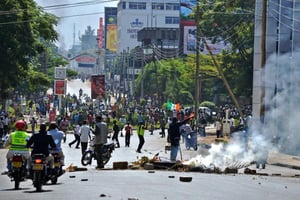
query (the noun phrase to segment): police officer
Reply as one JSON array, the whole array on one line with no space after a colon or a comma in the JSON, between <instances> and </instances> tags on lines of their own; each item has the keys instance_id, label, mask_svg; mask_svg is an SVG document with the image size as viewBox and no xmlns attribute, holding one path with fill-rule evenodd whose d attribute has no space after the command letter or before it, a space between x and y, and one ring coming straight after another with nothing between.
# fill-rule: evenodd
<instances>
[{"instance_id":1,"label":"police officer","mask_svg":"<svg viewBox=\"0 0 300 200\"><path fill-rule=\"evenodd\" d=\"M30 135L25 131L26 127L26 123L22 120L18 120L15 124L16 131L10 134L8 138L8 139L4 145L7 149L8 146L9 150L6 155L7 159L7 165L8 171L11 171L11 160L14 154L17 153L23 155L26 160L27 161L30 157L29 147L28 149L26 146L28 139L29 141ZM27 166L29 169L29 162L27 162Z\"/></svg>"}]
</instances>

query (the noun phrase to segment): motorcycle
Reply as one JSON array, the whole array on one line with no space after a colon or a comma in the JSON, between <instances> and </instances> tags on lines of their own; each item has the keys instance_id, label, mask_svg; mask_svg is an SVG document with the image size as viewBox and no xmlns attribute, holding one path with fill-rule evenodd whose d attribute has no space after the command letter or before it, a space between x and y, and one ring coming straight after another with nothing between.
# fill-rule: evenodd
<instances>
[{"instance_id":1,"label":"motorcycle","mask_svg":"<svg viewBox=\"0 0 300 200\"><path fill-rule=\"evenodd\" d=\"M8 175L14 183L14 187L15 189L19 189L19 186L21 181L25 181L26 179L27 170L26 169L26 159L23 155L16 153L15 153L12 158L11 161L11 170L9 174L8 172Z\"/></svg>"},{"instance_id":2,"label":"motorcycle","mask_svg":"<svg viewBox=\"0 0 300 200\"><path fill-rule=\"evenodd\" d=\"M59 176L60 176L64 173L63 172L61 161L61 158L59 154L57 153L51 153L54 159L54 169L52 174L51 179L50 178L52 184L56 184Z\"/></svg>"},{"instance_id":3,"label":"motorcycle","mask_svg":"<svg viewBox=\"0 0 300 200\"><path fill-rule=\"evenodd\" d=\"M34 154L32 155L31 170L31 176L33 183L33 184L36 189L37 192L42 191L42 185L46 183L47 183L48 180L51 180L51 176L48 164L47 165L46 156L43 154Z\"/></svg>"},{"instance_id":4,"label":"motorcycle","mask_svg":"<svg viewBox=\"0 0 300 200\"><path fill-rule=\"evenodd\" d=\"M90 143L90 145L88 149L86 150L82 156L81 160L81 164L84 166L91 165L92 163L92 159L95 159L96 161L96 154L94 144L94 139L92 139ZM104 143L102 150L103 166L108 163L111 157L111 155L115 148L115 146L114 142L109 142L105 144Z\"/></svg>"}]
</instances>

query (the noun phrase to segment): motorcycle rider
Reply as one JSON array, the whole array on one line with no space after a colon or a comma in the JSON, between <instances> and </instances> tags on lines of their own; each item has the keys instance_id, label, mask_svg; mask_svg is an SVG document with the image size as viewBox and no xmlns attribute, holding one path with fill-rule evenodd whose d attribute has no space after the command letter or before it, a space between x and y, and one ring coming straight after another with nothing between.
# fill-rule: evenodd
<instances>
[{"instance_id":1,"label":"motorcycle rider","mask_svg":"<svg viewBox=\"0 0 300 200\"><path fill-rule=\"evenodd\" d=\"M32 148L32 150L31 155L36 154L44 154L46 158L47 163L49 163L50 173L50 175L53 171L54 167L54 161L53 157L50 153L49 149L49 145L52 149L56 149L56 145L52 137L52 136L47 134L46 125L47 124L41 124L39 133L37 134L32 135L26 145L27 148Z\"/></svg>"},{"instance_id":2,"label":"motorcycle rider","mask_svg":"<svg viewBox=\"0 0 300 200\"><path fill-rule=\"evenodd\" d=\"M5 148L9 147L9 151L8 151L6 156L7 160L7 167L9 172L12 170L11 161L12 158L15 153L21 154L26 160L27 164L27 169L29 169L30 163L29 165L30 162L28 161L30 157L30 152L28 147L26 147L27 140L30 138L30 135L25 131L26 127L26 123L22 120L17 120L15 124L16 131L9 134L8 138L4 145Z\"/></svg>"},{"instance_id":3,"label":"motorcycle rider","mask_svg":"<svg viewBox=\"0 0 300 200\"><path fill-rule=\"evenodd\" d=\"M96 153L97 165L96 169L99 169L104 168L103 161L102 153L102 149L104 144L107 143L108 131L108 127L106 123L102 121L102 116L97 116L96 119L96 125L94 134L95 136L95 149Z\"/></svg>"},{"instance_id":4,"label":"motorcycle rider","mask_svg":"<svg viewBox=\"0 0 300 200\"><path fill-rule=\"evenodd\" d=\"M64 132L58 130L58 127L55 121L54 121L52 122L51 122L49 127L48 134L52 136L54 141L56 145L56 148L50 152L53 153L58 153L59 157L60 157L61 165L64 166L64 159L65 157L61 147L61 143L64 138Z\"/></svg>"}]
</instances>

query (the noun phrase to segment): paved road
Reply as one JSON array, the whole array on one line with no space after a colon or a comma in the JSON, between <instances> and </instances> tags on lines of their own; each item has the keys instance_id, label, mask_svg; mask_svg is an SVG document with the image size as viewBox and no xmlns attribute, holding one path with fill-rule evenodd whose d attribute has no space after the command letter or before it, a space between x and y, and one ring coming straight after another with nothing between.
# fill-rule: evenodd
<instances>
[{"instance_id":1,"label":"paved road","mask_svg":"<svg viewBox=\"0 0 300 200\"><path fill-rule=\"evenodd\" d=\"M83 95L86 94L87 96L91 96L91 82L88 80L87 80L84 82L83 83L81 79L72 79L71 81L67 81L67 89L66 91L67 95L68 93L72 96L74 94L78 96L79 96L79 93L80 87L83 91Z\"/></svg>"},{"instance_id":2,"label":"paved road","mask_svg":"<svg viewBox=\"0 0 300 200\"><path fill-rule=\"evenodd\" d=\"M297 199L300 194L299 188L300 178L277 176L263 176L239 174L222 175L214 174L170 171L166 170L111 170L113 162L118 161L128 161L129 163L135 161L142 156L152 157L158 151L163 158L168 159L169 152L165 153L164 149L165 139L160 138L156 130L153 136L146 132L145 137L146 142L141 155L135 152L137 145L138 139L135 132L131 140L131 147L124 148L124 137L120 137L121 148L116 149L111 160L106 166L106 170L95 170L95 162L87 167L87 171L75 172L68 172L58 179L58 185L47 185L43 187L43 192L37 193L32 186L30 180L21 183L21 189L16 191L12 189L14 184L4 175L0 176L0 199L15 199L30 200L41 199L45 200L62 199L74 199L78 200L89 199L104 199L123 200L127 199L136 200L161 200L169 199L176 200L189 199L193 200L206 199L242 200L265 199ZM68 141L63 146L66 157L66 165L72 163L77 166L82 167L80 163L80 149L69 148L67 143L73 139L73 135L68 135ZM271 165L267 165L267 169L259 171L266 173L274 173L278 172L293 175L299 173L299 170L293 170ZM5 156L6 150L0 149L0 168L2 172L5 168ZM183 149L183 159L188 159L198 154L196 151L188 151ZM179 181L179 177L192 177L192 182L187 183ZM256 169L253 165L249 168Z\"/></svg>"}]
</instances>

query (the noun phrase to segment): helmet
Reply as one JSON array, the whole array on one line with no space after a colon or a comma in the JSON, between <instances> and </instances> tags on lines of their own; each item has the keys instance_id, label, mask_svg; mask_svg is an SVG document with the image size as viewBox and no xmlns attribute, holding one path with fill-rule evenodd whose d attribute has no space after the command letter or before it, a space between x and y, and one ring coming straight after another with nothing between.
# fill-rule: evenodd
<instances>
[{"instance_id":1,"label":"helmet","mask_svg":"<svg viewBox=\"0 0 300 200\"><path fill-rule=\"evenodd\" d=\"M26 126L26 123L22 120L18 120L15 125L15 128L18 130L25 130Z\"/></svg>"}]
</instances>

